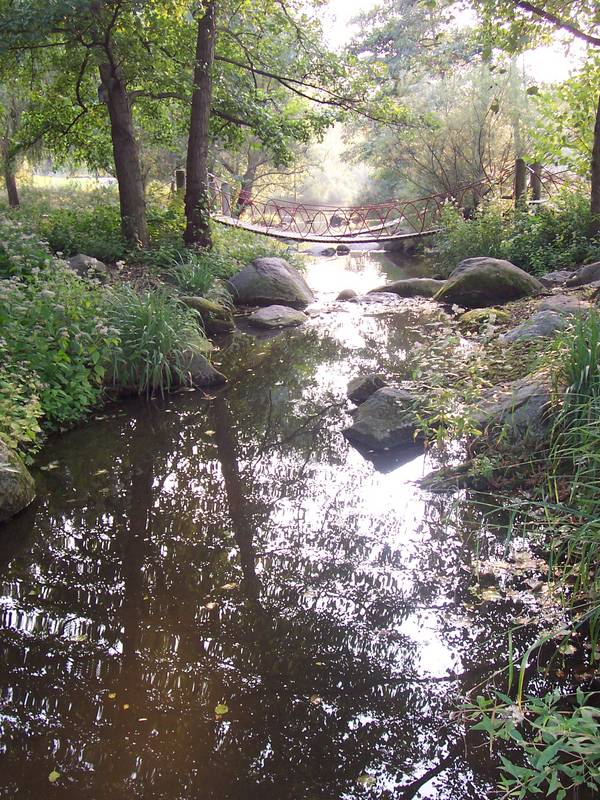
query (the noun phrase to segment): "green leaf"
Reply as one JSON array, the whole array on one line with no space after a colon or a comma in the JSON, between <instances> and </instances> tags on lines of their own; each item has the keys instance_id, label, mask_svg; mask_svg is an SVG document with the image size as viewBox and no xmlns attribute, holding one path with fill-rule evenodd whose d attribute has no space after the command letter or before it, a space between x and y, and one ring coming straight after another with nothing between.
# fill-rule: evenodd
<instances>
[{"instance_id":1,"label":"green leaf","mask_svg":"<svg viewBox=\"0 0 600 800\"><path fill-rule=\"evenodd\" d=\"M229 711L229 709L227 705L223 703L218 703L215 707L214 711L216 715L221 716L226 715Z\"/></svg>"},{"instance_id":2,"label":"green leaf","mask_svg":"<svg viewBox=\"0 0 600 800\"><path fill-rule=\"evenodd\" d=\"M48 781L51 783L55 783L60 777L60 773L56 770L52 770L49 774L48 777Z\"/></svg>"}]
</instances>

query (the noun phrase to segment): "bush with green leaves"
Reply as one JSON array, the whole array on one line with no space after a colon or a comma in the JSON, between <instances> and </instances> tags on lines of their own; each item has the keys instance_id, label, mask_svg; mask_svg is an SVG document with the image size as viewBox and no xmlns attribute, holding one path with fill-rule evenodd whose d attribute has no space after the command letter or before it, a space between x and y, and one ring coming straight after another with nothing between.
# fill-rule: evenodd
<instances>
[{"instance_id":1,"label":"bush with green leaves","mask_svg":"<svg viewBox=\"0 0 600 800\"><path fill-rule=\"evenodd\" d=\"M443 231L436 236L435 242L443 268L450 273L462 259L483 256L506 259L532 274L543 274L548 271L564 268L574 268L583 263L600 259L600 239L588 237L590 219L589 198L579 193L566 191L556 196L551 203L538 207L534 210L521 211L507 210L497 200L482 204L473 219L466 220L456 210L449 206L444 209L442 216Z\"/></svg>"},{"instance_id":2,"label":"bush with green leaves","mask_svg":"<svg viewBox=\"0 0 600 800\"><path fill-rule=\"evenodd\" d=\"M114 334L106 326L102 311L102 290L86 283L60 262L55 262L51 276L47 271L31 275L27 283L16 279L0 281L0 328L4 345L12 364L20 364L35 380L45 425L51 429L59 429L72 424L80 419L97 404L101 396L105 365L110 349L117 343Z\"/></svg>"},{"instance_id":3,"label":"bush with green leaves","mask_svg":"<svg viewBox=\"0 0 600 800\"><path fill-rule=\"evenodd\" d=\"M44 416L40 398L41 388L39 379L25 364L15 361L9 350L5 339L0 338L0 436L7 444L15 449L34 451L41 431L40 420Z\"/></svg>"},{"instance_id":4,"label":"bush with green leaves","mask_svg":"<svg viewBox=\"0 0 600 800\"><path fill-rule=\"evenodd\" d=\"M0 214L0 277L9 277L13 276L25 278L36 272L47 269L53 265L53 259L46 242L41 241L39 237L23 227L22 223Z\"/></svg>"},{"instance_id":5,"label":"bush with green leaves","mask_svg":"<svg viewBox=\"0 0 600 800\"><path fill-rule=\"evenodd\" d=\"M577 797L577 790L590 790L589 798L600 794L600 709L597 704L597 692L585 693L579 688L570 703L557 691L548 693L542 697L528 696L520 698L516 703L507 695L497 692L493 698L478 697L477 702L465 706L466 715L475 723L471 729L485 731L491 738L512 743L520 753L521 763L512 758L501 756L502 774L500 785L505 797L524 799L536 795L564 800L568 797Z\"/></svg>"},{"instance_id":6,"label":"bush with green leaves","mask_svg":"<svg viewBox=\"0 0 600 800\"><path fill-rule=\"evenodd\" d=\"M198 353L205 354L211 349L201 330L201 322L197 312L178 301L174 294L163 288L139 293L132 287L124 284L109 291L107 296L106 317L109 326L118 332L118 345L112 351L110 361L110 376L115 385L122 387L130 387L139 393L149 395L157 390L161 392L175 384L185 382L190 355Z\"/></svg>"}]
</instances>

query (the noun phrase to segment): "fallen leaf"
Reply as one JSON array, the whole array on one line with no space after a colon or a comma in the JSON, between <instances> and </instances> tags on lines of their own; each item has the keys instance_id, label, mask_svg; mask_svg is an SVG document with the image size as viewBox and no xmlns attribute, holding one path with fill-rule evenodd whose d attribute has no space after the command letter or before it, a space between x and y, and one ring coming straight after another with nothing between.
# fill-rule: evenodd
<instances>
[{"instance_id":1,"label":"fallen leaf","mask_svg":"<svg viewBox=\"0 0 600 800\"><path fill-rule=\"evenodd\" d=\"M111 699L115 699L117 695L117 693L115 692L109 692L108 694L108 698Z\"/></svg>"},{"instance_id":2,"label":"fallen leaf","mask_svg":"<svg viewBox=\"0 0 600 800\"><path fill-rule=\"evenodd\" d=\"M376 783L376 779L374 776L363 774L357 780L358 783L366 788L373 787Z\"/></svg>"},{"instance_id":3,"label":"fallen leaf","mask_svg":"<svg viewBox=\"0 0 600 800\"><path fill-rule=\"evenodd\" d=\"M310 696L309 701L311 704L316 705L320 705L321 703L321 699L319 695L314 694Z\"/></svg>"},{"instance_id":4,"label":"fallen leaf","mask_svg":"<svg viewBox=\"0 0 600 800\"><path fill-rule=\"evenodd\" d=\"M60 773L56 770L52 770L49 774L48 776L48 780L51 784L52 783L56 782L60 777Z\"/></svg>"},{"instance_id":5,"label":"fallen leaf","mask_svg":"<svg viewBox=\"0 0 600 800\"><path fill-rule=\"evenodd\" d=\"M128 710L130 708L130 704L126 703L122 705L123 710Z\"/></svg>"},{"instance_id":6,"label":"fallen leaf","mask_svg":"<svg viewBox=\"0 0 600 800\"><path fill-rule=\"evenodd\" d=\"M218 703L220 704L217 704L214 710L216 715L218 716L222 716L228 713L229 709L227 705L223 703Z\"/></svg>"}]
</instances>

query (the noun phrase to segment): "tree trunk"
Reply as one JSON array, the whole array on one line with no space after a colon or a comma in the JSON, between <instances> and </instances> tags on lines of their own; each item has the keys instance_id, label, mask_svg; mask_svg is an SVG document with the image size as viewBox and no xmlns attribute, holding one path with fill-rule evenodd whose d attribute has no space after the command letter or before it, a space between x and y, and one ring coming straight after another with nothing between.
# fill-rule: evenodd
<instances>
[{"instance_id":1,"label":"tree trunk","mask_svg":"<svg viewBox=\"0 0 600 800\"><path fill-rule=\"evenodd\" d=\"M212 68L214 56L216 8L216 0L209 0L205 7L205 12L198 24L189 135L186 166L187 184L185 199L186 226L183 238L187 245L202 248L210 248L212 244L210 229L210 210L208 176L208 159L209 125L212 97Z\"/></svg>"},{"instance_id":2,"label":"tree trunk","mask_svg":"<svg viewBox=\"0 0 600 800\"><path fill-rule=\"evenodd\" d=\"M600 235L600 95L599 95L595 122L593 144L591 166L591 199L590 208L591 212L590 235L595 236Z\"/></svg>"},{"instance_id":3,"label":"tree trunk","mask_svg":"<svg viewBox=\"0 0 600 800\"><path fill-rule=\"evenodd\" d=\"M125 86L118 66L110 63L102 63L99 68L111 122L111 134L116 176L118 182L122 232L124 237L129 243L143 247L148 246L148 235L143 178L137 142L134 129L131 107Z\"/></svg>"},{"instance_id":4,"label":"tree trunk","mask_svg":"<svg viewBox=\"0 0 600 800\"><path fill-rule=\"evenodd\" d=\"M7 149L3 144L2 148L3 168L4 177L8 199L9 206L12 208L18 208L20 204L13 161L8 154Z\"/></svg>"}]
</instances>

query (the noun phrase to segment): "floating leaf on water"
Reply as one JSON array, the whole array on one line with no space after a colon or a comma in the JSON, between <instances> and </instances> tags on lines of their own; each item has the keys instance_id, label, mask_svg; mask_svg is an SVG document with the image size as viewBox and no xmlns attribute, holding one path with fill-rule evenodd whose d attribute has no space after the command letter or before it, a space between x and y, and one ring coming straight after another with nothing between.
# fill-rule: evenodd
<instances>
[{"instance_id":1,"label":"floating leaf on water","mask_svg":"<svg viewBox=\"0 0 600 800\"><path fill-rule=\"evenodd\" d=\"M106 474L108 474L108 470L106 469L98 469L94 474L95 477L100 476Z\"/></svg>"},{"instance_id":2,"label":"floating leaf on water","mask_svg":"<svg viewBox=\"0 0 600 800\"><path fill-rule=\"evenodd\" d=\"M128 710L130 708L130 704L126 703L122 705L123 710Z\"/></svg>"},{"instance_id":3,"label":"floating leaf on water","mask_svg":"<svg viewBox=\"0 0 600 800\"><path fill-rule=\"evenodd\" d=\"M320 705L321 703L321 698L318 694L314 694L310 696L309 701L311 704L316 705Z\"/></svg>"},{"instance_id":4,"label":"floating leaf on water","mask_svg":"<svg viewBox=\"0 0 600 800\"><path fill-rule=\"evenodd\" d=\"M480 595L482 600L489 602L497 601L502 599L502 594L494 588L489 588L482 591Z\"/></svg>"},{"instance_id":5,"label":"floating leaf on water","mask_svg":"<svg viewBox=\"0 0 600 800\"><path fill-rule=\"evenodd\" d=\"M108 698L111 699L115 699L117 695L117 693L115 692L109 692L108 694Z\"/></svg>"},{"instance_id":6,"label":"floating leaf on water","mask_svg":"<svg viewBox=\"0 0 600 800\"><path fill-rule=\"evenodd\" d=\"M221 589L228 590L232 590L238 588L238 584L234 582L230 582L225 584L221 586Z\"/></svg>"},{"instance_id":7,"label":"floating leaf on water","mask_svg":"<svg viewBox=\"0 0 600 800\"><path fill-rule=\"evenodd\" d=\"M217 603L215 602L210 602L206 604L205 605L204 607L209 610L212 610L217 607Z\"/></svg>"},{"instance_id":8,"label":"floating leaf on water","mask_svg":"<svg viewBox=\"0 0 600 800\"><path fill-rule=\"evenodd\" d=\"M51 784L52 783L56 782L60 777L60 773L56 770L52 770L49 774L48 776L48 780Z\"/></svg>"},{"instance_id":9,"label":"floating leaf on water","mask_svg":"<svg viewBox=\"0 0 600 800\"><path fill-rule=\"evenodd\" d=\"M215 435L216 431L212 430L207 430L206 432L205 430L205 435L210 436L211 436Z\"/></svg>"},{"instance_id":10,"label":"floating leaf on water","mask_svg":"<svg viewBox=\"0 0 600 800\"><path fill-rule=\"evenodd\" d=\"M357 780L358 783L366 788L373 787L376 783L376 777L366 774L362 774Z\"/></svg>"},{"instance_id":11,"label":"floating leaf on water","mask_svg":"<svg viewBox=\"0 0 600 800\"><path fill-rule=\"evenodd\" d=\"M229 709L227 705L223 703L218 703L215 707L214 711L217 716L222 716L228 713Z\"/></svg>"}]
</instances>

